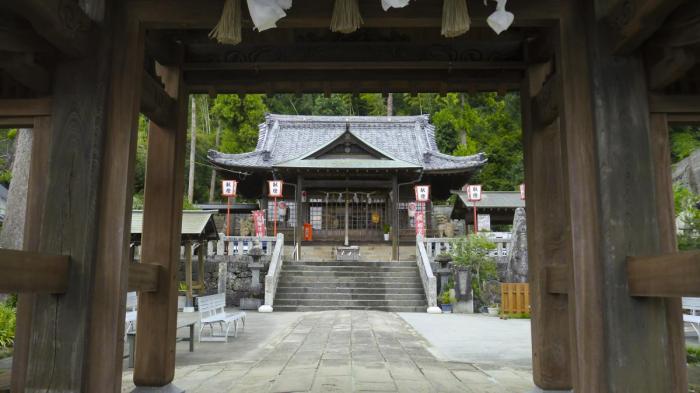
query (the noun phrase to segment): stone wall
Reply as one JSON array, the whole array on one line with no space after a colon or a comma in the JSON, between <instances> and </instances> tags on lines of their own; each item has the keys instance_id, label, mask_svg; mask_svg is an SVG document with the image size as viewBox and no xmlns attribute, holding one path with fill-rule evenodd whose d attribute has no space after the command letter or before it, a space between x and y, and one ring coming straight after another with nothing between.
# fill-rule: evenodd
<instances>
[{"instance_id":1,"label":"stone wall","mask_svg":"<svg viewBox=\"0 0 700 393\"><path fill-rule=\"evenodd\" d=\"M269 267L269 256L263 256L264 266L260 271L259 280L259 289L255 291L252 287L252 270L247 266L252 259L247 256L238 256L220 257L208 258L205 264L205 271L204 282L207 295L218 293L220 272L226 272L226 280L221 282L225 285L226 291L227 306L238 307L241 298L254 298L261 299L264 303L264 278ZM178 277L180 281L185 281L184 261L180 264ZM196 257L193 261L193 281L197 281L198 267Z\"/></svg>"}]
</instances>

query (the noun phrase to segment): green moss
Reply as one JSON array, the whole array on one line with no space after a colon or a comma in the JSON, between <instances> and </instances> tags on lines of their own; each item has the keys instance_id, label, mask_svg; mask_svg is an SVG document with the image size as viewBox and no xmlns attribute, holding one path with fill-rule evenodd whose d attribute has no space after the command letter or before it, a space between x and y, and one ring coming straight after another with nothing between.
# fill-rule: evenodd
<instances>
[{"instance_id":1,"label":"green moss","mask_svg":"<svg viewBox=\"0 0 700 393\"><path fill-rule=\"evenodd\" d=\"M700 362L700 347L691 346L687 346L687 363L690 364L699 364Z\"/></svg>"}]
</instances>

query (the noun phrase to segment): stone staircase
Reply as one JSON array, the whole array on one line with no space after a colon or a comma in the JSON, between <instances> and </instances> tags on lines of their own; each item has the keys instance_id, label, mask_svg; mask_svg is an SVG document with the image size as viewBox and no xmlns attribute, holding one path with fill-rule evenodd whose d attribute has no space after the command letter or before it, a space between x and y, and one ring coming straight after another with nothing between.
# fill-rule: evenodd
<instances>
[{"instance_id":1,"label":"stone staircase","mask_svg":"<svg viewBox=\"0 0 700 393\"><path fill-rule=\"evenodd\" d=\"M397 312L425 312L427 308L425 294L417 267L415 262L342 262L338 261L326 262L297 261L284 263L277 288L274 306L274 311L316 311L341 309L374 310Z\"/></svg>"}]
</instances>

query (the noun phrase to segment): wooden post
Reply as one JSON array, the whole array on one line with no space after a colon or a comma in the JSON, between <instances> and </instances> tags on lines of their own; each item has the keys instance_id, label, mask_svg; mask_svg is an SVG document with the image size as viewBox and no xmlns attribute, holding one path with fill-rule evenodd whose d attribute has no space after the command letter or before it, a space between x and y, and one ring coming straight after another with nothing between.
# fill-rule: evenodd
<instances>
[{"instance_id":1,"label":"wooden post","mask_svg":"<svg viewBox=\"0 0 700 393\"><path fill-rule=\"evenodd\" d=\"M185 279L187 287L186 294L187 302L187 306L193 306L193 299L192 286L193 282L192 273L193 268L192 257L193 248L192 245L192 241L188 240L185 244L184 250L185 264Z\"/></svg>"},{"instance_id":2,"label":"wooden post","mask_svg":"<svg viewBox=\"0 0 700 393\"><path fill-rule=\"evenodd\" d=\"M557 48L558 60L557 69L561 70L562 118L562 152L564 159L572 244L571 287L568 293L574 315L576 355L574 390L578 393L592 392L601 393L623 391L678 392L668 360L669 347L666 305L662 299L637 299L630 296L627 289L626 259L628 255L655 255L660 251L651 149L649 142L649 122L646 79L640 55L612 56L610 25L599 20L595 17L594 1L566 0L561 3L561 41Z\"/></svg>"},{"instance_id":3,"label":"wooden post","mask_svg":"<svg viewBox=\"0 0 700 393\"><path fill-rule=\"evenodd\" d=\"M571 351L569 343L568 300L566 296L549 294L547 290L546 270L548 266L562 265L566 267L570 249L569 226L565 208L567 201L562 170L559 123L558 119L549 125L538 123L532 111L532 100L540 92L550 68L547 64L531 65L526 73L521 95L525 171L529 276L532 312L532 323L531 328L533 355L533 378L536 385L543 390L563 390L572 388L571 369ZM501 247L499 242L499 256Z\"/></svg>"},{"instance_id":4,"label":"wooden post","mask_svg":"<svg viewBox=\"0 0 700 393\"><path fill-rule=\"evenodd\" d=\"M304 236L304 211L302 199L303 187L303 177L298 174L296 187L295 192L296 225L296 233L295 246L297 246L298 257L301 258L302 247L301 247Z\"/></svg>"},{"instance_id":5,"label":"wooden post","mask_svg":"<svg viewBox=\"0 0 700 393\"><path fill-rule=\"evenodd\" d=\"M392 260L399 260L400 256L399 249L400 245L399 210L399 203L400 199L398 183L398 178L395 174L391 179L392 185L392 189L393 201L387 200L387 206L391 206L391 230L392 252Z\"/></svg>"},{"instance_id":6,"label":"wooden post","mask_svg":"<svg viewBox=\"0 0 700 393\"><path fill-rule=\"evenodd\" d=\"M24 239L23 249L27 251L38 251L40 241L41 217L46 199L47 180L45 175L48 171L50 146L51 142L51 118L47 116L34 118L34 126L32 130L32 140L30 169L28 181L26 213L23 239ZM28 356L31 334L31 320L35 298L33 294L18 294L16 331L13 354L11 381L11 391L16 392L24 391L28 361Z\"/></svg>"},{"instance_id":7,"label":"wooden post","mask_svg":"<svg viewBox=\"0 0 700 393\"><path fill-rule=\"evenodd\" d=\"M654 183L658 221L660 245L660 251L666 253L677 251L674 201L672 189L671 168L671 157L667 114L653 113L650 116L650 144L654 167ZM669 349L668 354L676 393L687 391L688 379L686 364L685 337L681 302L681 298L668 298L664 300L666 304L666 320L668 325L669 341Z\"/></svg>"},{"instance_id":8,"label":"wooden post","mask_svg":"<svg viewBox=\"0 0 700 393\"><path fill-rule=\"evenodd\" d=\"M200 241L200 245L198 249L199 253L198 254L198 282L200 286L200 290L201 294L206 293L205 282L204 277L205 279L205 262L208 249L208 241L201 239Z\"/></svg>"},{"instance_id":9,"label":"wooden post","mask_svg":"<svg viewBox=\"0 0 700 393\"><path fill-rule=\"evenodd\" d=\"M155 123L150 123L145 190L143 234L142 239L142 263L160 264L164 269L157 292L142 294L139 298L134 385L155 387L168 385L174 377L175 361L175 347L177 312L177 282L176 273L180 257L182 207L184 183L184 162L186 139L187 99L182 80L182 71L177 67L158 67L167 93L177 100L177 109L173 123L174 128L162 128Z\"/></svg>"},{"instance_id":10,"label":"wooden post","mask_svg":"<svg viewBox=\"0 0 700 393\"><path fill-rule=\"evenodd\" d=\"M50 164L41 176L47 181L46 194L50 196L44 204L41 233L38 249L44 253L70 255L69 289L62 296L36 295L32 315L32 325L24 390L96 391L115 392L120 390L123 320L126 283L127 238L131 205L131 188L135 147L135 130L140 74L143 64L138 50L139 30L124 21L124 3L113 2L110 10L112 18L89 33L100 42L80 59L60 60L53 76Z\"/></svg>"}]
</instances>

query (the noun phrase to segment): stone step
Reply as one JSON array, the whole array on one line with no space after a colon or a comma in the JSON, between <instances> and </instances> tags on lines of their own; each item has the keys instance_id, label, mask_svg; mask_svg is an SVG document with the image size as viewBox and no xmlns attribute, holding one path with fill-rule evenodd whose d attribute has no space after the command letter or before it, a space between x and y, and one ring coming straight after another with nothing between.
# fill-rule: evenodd
<instances>
[{"instance_id":1,"label":"stone step","mask_svg":"<svg viewBox=\"0 0 700 393\"><path fill-rule=\"evenodd\" d=\"M337 280L333 281L326 280L302 282L296 281L285 281L281 277L277 288L313 288L327 288L350 289L364 288L383 289L394 289L399 288L404 289L411 288L422 288L422 282L360 282L342 282Z\"/></svg>"},{"instance_id":2,"label":"stone step","mask_svg":"<svg viewBox=\"0 0 700 393\"><path fill-rule=\"evenodd\" d=\"M352 306L345 306L341 307L337 306L286 306L274 304L273 309L277 312L312 312L317 311L340 310L369 310L391 312L412 312L425 313L428 306L380 306L374 307Z\"/></svg>"},{"instance_id":3,"label":"stone step","mask_svg":"<svg viewBox=\"0 0 700 393\"><path fill-rule=\"evenodd\" d=\"M340 287L333 285L327 286L308 286L286 287L278 287L276 293L279 295L291 293L304 293L327 294L387 294L389 293L393 295L408 294L419 294L424 297L424 289L421 287L406 287L408 288L398 287L386 288L366 287L354 288Z\"/></svg>"},{"instance_id":4,"label":"stone step","mask_svg":"<svg viewBox=\"0 0 700 393\"><path fill-rule=\"evenodd\" d=\"M350 300L407 300L405 301L414 300L425 302L425 295L421 293L400 294L396 294L392 292L370 294L364 293L324 293L308 292L304 293L294 292L287 292L281 293L277 292L278 295L275 301L276 303L284 300L324 300L322 301Z\"/></svg>"},{"instance_id":5,"label":"stone step","mask_svg":"<svg viewBox=\"0 0 700 393\"><path fill-rule=\"evenodd\" d=\"M416 272L416 266L360 266L352 265L354 266L334 265L294 265L284 264L282 269L285 271L293 272L302 271L328 271L359 272Z\"/></svg>"},{"instance_id":6,"label":"stone step","mask_svg":"<svg viewBox=\"0 0 700 393\"><path fill-rule=\"evenodd\" d=\"M287 265L296 266L300 265L311 266L365 266L388 267L417 267L416 261L408 262L389 262L371 261L367 262L363 261L285 261L282 266L289 266Z\"/></svg>"},{"instance_id":7,"label":"stone step","mask_svg":"<svg viewBox=\"0 0 700 393\"><path fill-rule=\"evenodd\" d=\"M350 276L344 277L324 276L295 276L291 277L283 273L279 280L280 283L278 285L282 286L287 283L313 283L321 281L325 283L393 283L416 284L422 285L422 282L419 276L411 277L379 277L375 276L361 277L354 277Z\"/></svg>"},{"instance_id":8,"label":"stone step","mask_svg":"<svg viewBox=\"0 0 700 393\"><path fill-rule=\"evenodd\" d=\"M290 271L283 267L282 275L289 278L306 277L355 277L359 278L363 277L392 278L420 278L418 271L400 271L396 272L374 271L369 272L361 271L342 271L330 270L308 271Z\"/></svg>"},{"instance_id":9,"label":"stone step","mask_svg":"<svg viewBox=\"0 0 700 393\"><path fill-rule=\"evenodd\" d=\"M364 307L373 309L377 307L404 306L416 307L425 305L426 303L425 299L421 300L337 300L315 299L275 299L273 307L276 306L310 306L343 307Z\"/></svg>"}]
</instances>

